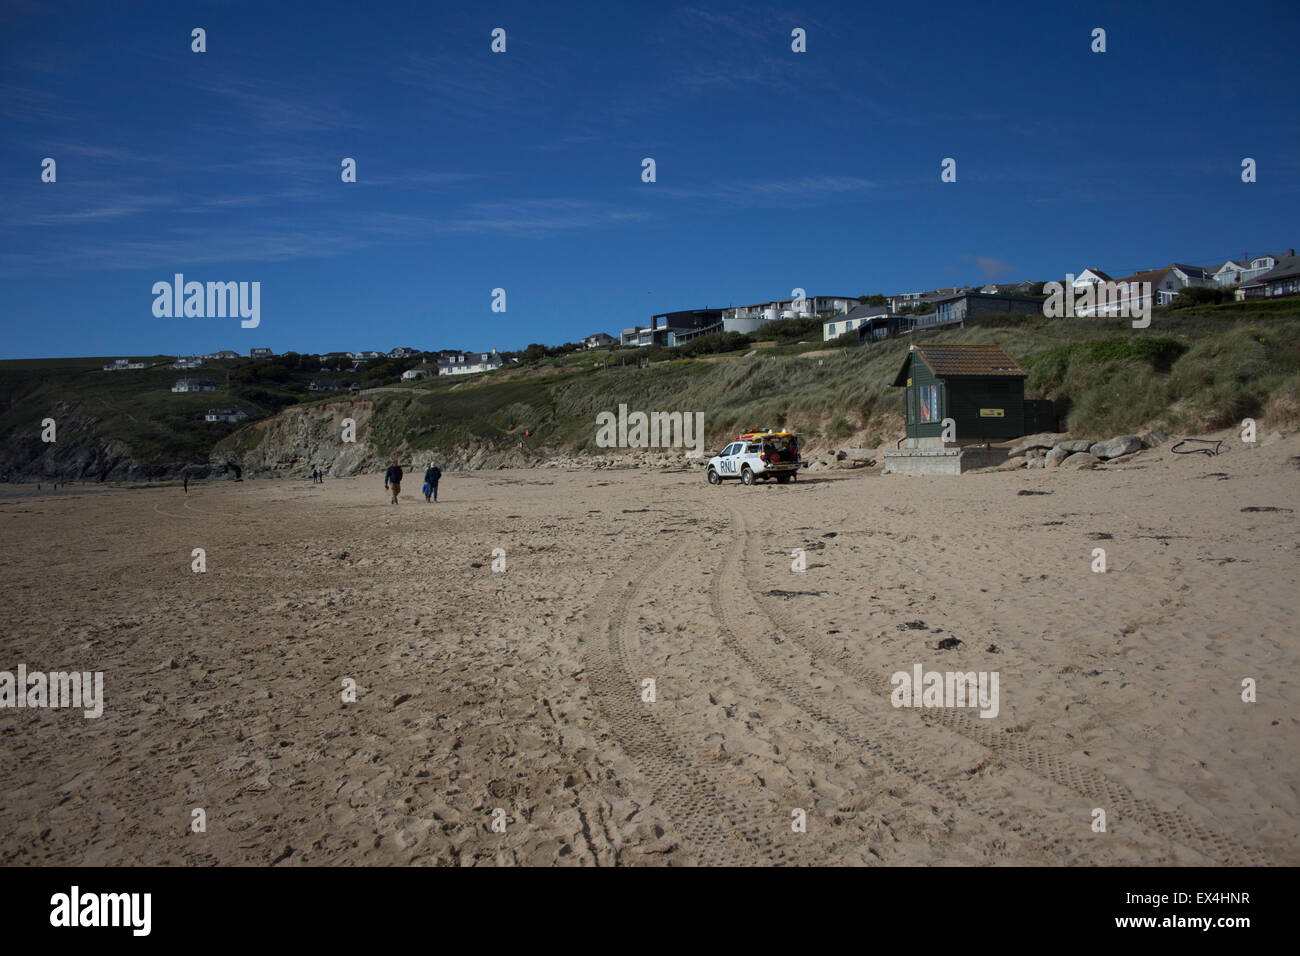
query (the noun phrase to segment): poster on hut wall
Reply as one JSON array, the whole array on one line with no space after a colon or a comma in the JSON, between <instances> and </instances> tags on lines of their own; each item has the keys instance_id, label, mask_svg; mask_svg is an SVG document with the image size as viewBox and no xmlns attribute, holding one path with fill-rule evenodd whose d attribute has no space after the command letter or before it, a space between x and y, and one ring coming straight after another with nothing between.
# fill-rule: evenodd
<instances>
[{"instance_id":1,"label":"poster on hut wall","mask_svg":"<svg viewBox=\"0 0 1300 956\"><path fill-rule=\"evenodd\" d=\"M939 421L939 388L936 384L918 387L919 409L919 422L924 423L933 423Z\"/></svg>"}]
</instances>

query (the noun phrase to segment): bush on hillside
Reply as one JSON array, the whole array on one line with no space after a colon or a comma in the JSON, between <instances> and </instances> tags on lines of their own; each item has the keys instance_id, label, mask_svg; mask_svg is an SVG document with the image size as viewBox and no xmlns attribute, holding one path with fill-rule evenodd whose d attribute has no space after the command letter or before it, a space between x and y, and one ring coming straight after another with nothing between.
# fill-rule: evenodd
<instances>
[{"instance_id":1,"label":"bush on hillside","mask_svg":"<svg viewBox=\"0 0 1300 956\"><path fill-rule=\"evenodd\" d=\"M1226 302L1234 301L1234 290L1217 286L1189 287L1182 290L1168 307L1172 310L1182 310L1209 305L1216 305Z\"/></svg>"},{"instance_id":2,"label":"bush on hillside","mask_svg":"<svg viewBox=\"0 0 1300 956\"><path fill-rule=\"evenodd\" d=\"M813 336L820 338L822 327L822 320L810 318L785 318L763 323L759 328L748 335L755 341L793 342Z\"/></svg>"}]
</instances>

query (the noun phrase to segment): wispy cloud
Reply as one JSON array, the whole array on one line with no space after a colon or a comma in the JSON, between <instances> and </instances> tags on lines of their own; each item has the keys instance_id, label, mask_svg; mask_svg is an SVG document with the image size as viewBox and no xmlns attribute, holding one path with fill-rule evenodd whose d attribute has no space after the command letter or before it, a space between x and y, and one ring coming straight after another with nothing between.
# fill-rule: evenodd
<instances>
[{"instance_id":1,"label":"wispy cloud","mask_svg":"<svg viewBox=\"0 0 1300 956\"><path fill-rule=\"evenodd\" d=\"M1013 272L1015 267L990 256L975 256L974 262L984 277L990 281ZM971 256L962 256L963 259L969 260Z\"/></svg>"},{"instance_id":2,"label":"wispy cloud","mask_svg":"<svg viewBox=\"0 0 1300 956\"><path fill-rule=\"evenodd\" d=\"M464 216L439 223L436 228L440 231L458 233L495 233L518 237L540 237L558 233L586 230L651 219L650 213L622 208L611 204L588 200L556 198L498 202L475 203Z\"/></svg>"},{"instance_id":3,"label":"wispy cloud","mask_svg":"<svg viewBox=\"0 0 1300 956\"><path fill-rule=\"evenodd\" d=\"M290 132L314 132L362 127L362 121L341 108L323 103L319 91L297 90L282 87L271 89L266 81L225 77L195 84L196 88L224 98L237 108L241 127L250 124L259 128Z\"/></svg>"},{"instance_id":4,"label":"wispy cloud","mask_svg":"<svg viewBox=\"0 0 1300 956\"><path fill-rule=\"evenodd\" d=\"M833 197L844 198L848 195L866 193L879 187L878 183L861 177L828 175L814 175L785 180L726 182L716 182L696 187L678 187L656 184L656 193L675 198L712 201L737 206L778 205L782 206L818 203Z\"/></svg>"},{"instance_id":5,"label":"wispy cloud","mask_svg":"<svg viewBox=\"0 0 1300 956\"><path fill-rule=\"evenodd\" d=\"M0 83L0 117L22 122L43 122L66 119L67 115L56 95L46 90L5 83Z\"/></svg>"}]
</instances>

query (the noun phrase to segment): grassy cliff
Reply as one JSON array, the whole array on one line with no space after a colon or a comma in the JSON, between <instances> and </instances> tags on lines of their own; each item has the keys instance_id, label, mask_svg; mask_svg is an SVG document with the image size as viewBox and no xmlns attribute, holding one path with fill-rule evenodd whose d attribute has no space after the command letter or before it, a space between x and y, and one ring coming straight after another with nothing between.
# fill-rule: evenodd
<instances>
[{"instance_id":1,"label":"grassy cliff","mask_svg":"<svg viewBox=\"0 0 1300 956\"><path fill-rule=\"evenodd\" d=\"M523 440L533 455L595 451L595 416L625 403L630 410L704 412L708 448L716 448L737 431L758 427L784 427L804 433L809 450L836 444L878 445L902 435L902 396L890 386L910 343L905 338L865 348L832 347L822 343L749 349L735 353L636 366L636 356L582 354L548 361L541 366L487 377L427 382L369 393L374 408L367 437L380 457L415 449L432 449L446 458L461 449L511 449ZM1270 428L1300 424L1300 315L1239 307L1205 314L1156 313L1149 329L1133 329L1127 320L1033 318L918 335L917 341L1000 344L1028 370L1027 397L1053 399L1071 432L1103 437L1158 426L1190 434L1225 427L1251 415Z\"/></svg>"},{"instance_id":2,"label":"grassy cliff","mask_svg":"<svg viewBox=\"0 0 1300 956\"><path fill-rule=\"evenodd\" d=\"M424 380L369 389L360 397L301 401L274 415L290 394L263 394L249 385L213 394L177 395L167 389L182 374L222 379L222 369L178 373L163 367L123 372L101 372L102 359L0 363L0 474L127 477L160 476L213 459L259 460L273 469L327 452L350 405L364 406L354 462L418 449L469 462L475 453L518 453L511 463L595 448L595 416L625 403L629 410L703 412L710 450L742 428L783 427L804 433L808 450L839 444L879 445L902 435L902 396L889 386L909 346L908 337L863 348L828 343L776 344L645 364L645 350L580 352L480 376ZM1073 433L1104 437L1155 426L1187 434L1215 430L1254 416L1267 429L1300 425L1300 299L1156 312L1148 329L1133 329L1127 320L1058 319L1018 316L962 329L917 333L915 341L1001 344L1028 372L1026 397L1052 399ZM208 406L247 407L265 420L241 427L204 423L200 416ZM60 423L56 446L40 443L40 421L48 416Z\"/></svg>"}]
</instances>

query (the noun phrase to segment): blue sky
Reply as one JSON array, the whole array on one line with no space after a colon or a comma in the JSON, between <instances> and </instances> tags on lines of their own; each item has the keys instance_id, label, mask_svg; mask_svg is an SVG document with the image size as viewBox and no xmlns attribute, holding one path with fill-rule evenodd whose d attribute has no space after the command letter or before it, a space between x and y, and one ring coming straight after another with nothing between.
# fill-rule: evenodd
<instances>
[{"instance_id":1,"label":"blue sky","mask_svg":"<svg viewBox=\"0 0 1300 956\"><path fill-rule=\"evenodd\" d=\"M458 11L427 3L281 4L262 2L65 4L5 3L0 21L0 356L125 355L238 349L522 348L645 323L652 313L808 294L857 295L987 281L1047 280L1096 265L1115 276L1176 261L1199 264L1300 245L1297 4L930 4L492 3ZM154 318L151 286L179 271L189 280L261 282L261 327L218 318ZM957 183L940 183L942 158L957 159ZM356 158L358 183L340 182L342 158ZM1107 29L1107 53L1090 52L1092 28ZM1258 161L1258 182L1241 182L1242 157ZM207 30L207 53L190 52L193 27ZM42 158L57 160L57 183L41 183ZM807 53L791 52L793 28L807 30ZM657 182L641 182L642 158L655 158ZM490 52L494 27L506 29L506 53ZM507 312L491 312L492 289L506 289Z\"/></svg>"}]
</instances>

